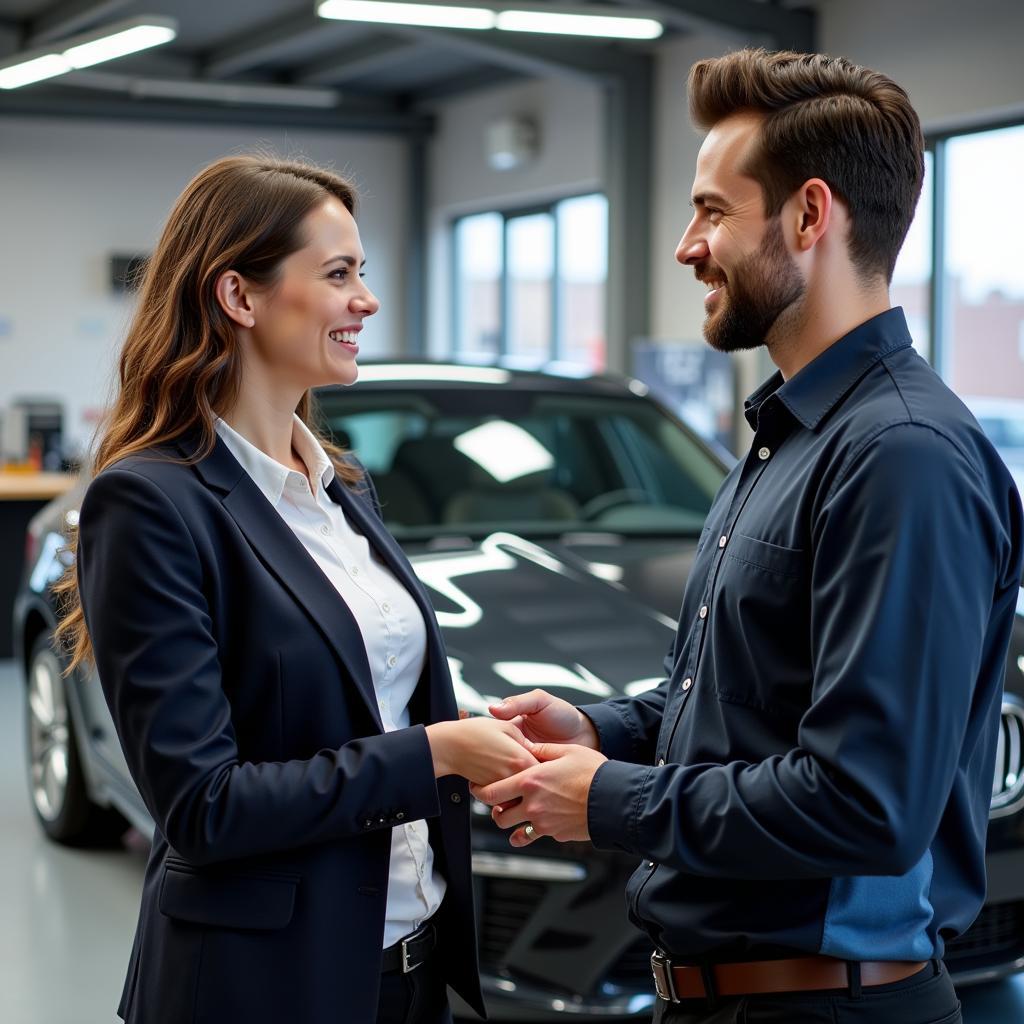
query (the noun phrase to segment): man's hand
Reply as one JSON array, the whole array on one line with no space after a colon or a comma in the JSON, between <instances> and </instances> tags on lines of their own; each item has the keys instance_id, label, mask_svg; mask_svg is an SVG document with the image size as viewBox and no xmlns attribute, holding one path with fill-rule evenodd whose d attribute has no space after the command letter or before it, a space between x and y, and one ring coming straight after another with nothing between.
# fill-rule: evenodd
<instances>
[{"instance_id":1,"label":"man's hand","mask_svg":"<svg viewBox=\"0 0 1024 1024\"><path fill-rule=\"evenodd\" d=\"M527 739L535 743L572 744L599 750L599 741L597 733L589 718L571 704L540 689L536 689L525 694L510 697L488 708L495 718L516 723Z\"/></svg>"},{"instance_id":2,"label":"man's hand","mask_svg":"<svg viewBox=\"0 0 1024 1024\"><path fill-rule=\"evenodd\" d=\"M548 835L561 842L589 840L587 805L592 781L598 769L607 759L597 751L581 746L562 743L535 744L530 749L540 763L510 778L485 786L471 786L471 791L477 799L492 806L492 818L502 829L518 826L509 838L512 846L525 846L541 835ZM533 837L525 835L526 823L533 824Z\"/></svg>"}]
</instances>

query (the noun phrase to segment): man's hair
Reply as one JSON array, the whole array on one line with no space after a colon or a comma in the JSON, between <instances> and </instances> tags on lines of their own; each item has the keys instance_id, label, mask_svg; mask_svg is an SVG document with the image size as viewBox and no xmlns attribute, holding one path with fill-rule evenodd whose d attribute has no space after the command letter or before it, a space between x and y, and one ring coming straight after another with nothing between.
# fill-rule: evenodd
<instances>
[{"instance_id":1,"label":"man's hair","mask_svg":"<svg viewBox=\"0 0 1024 1024\"><path fill-rule=\"evenodd\" d=\"M846 203L851 219L849 250L852 263L864 279L883 273L888 282L914 213L923 178L923 139L919 119L905 91L888 77L839 57L745 49L721 57L697 61L689 71L688 92L691 117L696 127L707 130L734 113L751 112L763 115L759 139L743 172L758 181L763 188L767 216L776 217L789 197L808 179L820 178Z\"/></svg>"}]
</instances>

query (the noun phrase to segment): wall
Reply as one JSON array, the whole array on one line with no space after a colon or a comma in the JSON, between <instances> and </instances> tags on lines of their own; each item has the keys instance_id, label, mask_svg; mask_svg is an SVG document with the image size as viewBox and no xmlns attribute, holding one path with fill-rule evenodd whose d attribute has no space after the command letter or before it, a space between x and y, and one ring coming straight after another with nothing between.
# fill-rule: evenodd
<instances>
[{"instance_id":1,"label":"wall","mask_svg":"<svg viewBox=\"0 0 1024 1024\"><path fill-rule=\"evenodd\" d=\"M429 173L427 351L440 355L449 354L451 274L450 224L454 216L498 208L511 208L601 189L602 174L602 95L600 87L573 80L551 79L504 86L437 104L438 130L430 146ZM538 158L522 168L496 172L486 164L485 129L492 120L513 115L531 116L539 126L540 149Z\"/></svg>"},{"instance_id":2,"label":"wall","mask_svg":"<svg viewBox=\"0 0 1024 1024\"><path fill-rule=\"evenodd\" d=\"M110 254L150 252L171 204L194 172L216 157L262 144L284 155L301 155L351 173L363 186L364 196L359 219L370 285L382 300L382 309L368 324L361 343L368 355L401 351L404 320L405 143L386 136L346 136L310 131L292 133L212 127L0 118L0 408L14 397L57 397L65 403L65 434L74 445L85 445L94 429L88 417L105 403L116 355L131 308L130 300L111 292L107 277Z\"/></svg>"}]
</instances>

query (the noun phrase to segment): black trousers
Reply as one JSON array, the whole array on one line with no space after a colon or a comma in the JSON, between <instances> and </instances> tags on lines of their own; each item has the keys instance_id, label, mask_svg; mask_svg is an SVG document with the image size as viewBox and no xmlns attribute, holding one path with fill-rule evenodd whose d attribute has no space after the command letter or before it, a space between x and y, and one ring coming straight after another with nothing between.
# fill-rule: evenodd
<instances>
[{"instance_id":1,"label":"black trousers","mask_svg":"<svg viewBox=\"0 0 1024 1024\"><path fill-rule=\"evenodd\" d=\"M658 998L655 1006L653 1024L962 1024L960 1005L947 971L941 962L933 960L921 971L904 980L886 985L863 988L859 996L846 989L818 992L747 996L722 999L712 1008L706 1000L689 1000L674 1005Z\"/></svg>"},{"instance_id":2,"label":"black trousers","mask_svg":"<svg viewBox=\"0 0 1024 1024\"><path fill-rule=\"evenodd\" d=\"M452 1020L448 1004L446 986L433 958L410 973L404 974L400 971L382 972L377 1018L377 1024L451 1024Z\"/></svg>"}]
</instances>

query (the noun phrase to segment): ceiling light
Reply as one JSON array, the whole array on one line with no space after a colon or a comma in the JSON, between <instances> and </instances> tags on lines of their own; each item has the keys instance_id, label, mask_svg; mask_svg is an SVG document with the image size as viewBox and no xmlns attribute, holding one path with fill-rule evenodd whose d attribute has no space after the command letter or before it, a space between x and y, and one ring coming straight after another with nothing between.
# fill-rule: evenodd
<instances>
[{"instance_id":1,"label":"ceiling light","mask_svg":"<svg viewBox=\"0 0 1024 1024\"><path fill-rule=\"evenodd\" d=\"M634 39L655 39L663 34L663 26L658 21L649 18L612 16L525 10L506 10L498 13L496 27L500 30L508 31Z\"/></svg>"},{"instance_id":2,"label":"ceiling light","mask_svg":"<svg viewBox=\"0 0 1024 1024\"><path fill-rule=\"evenodd\" d=\"M325 0L316 10L322 18L391 24L468 29L491 29L495 27L496 12L482 8L393 2L381 0Z\"/></svg>"},{"instance_id":3,"label":"ceiling light","mask_svg":"<svg viewBox=\"0 0 1024 1024\"><path fill-rule=\"evenodd\" d=\"M57 47L36 50L9 58L0 68L0 89L11 89L20 87L166 43L176 37L176 23L174 19L157 16L142 16L113 24L92 32L72 37L57 44L63 52L56 52Z\"/></svg>"},{"instance_id":4,"label":"ceiling light","mask_svg":"<svg viewBox=\"0 0 1024 1024\"><path fill-rule=\"evenodd\" d=\"M123 27L116 31L107 28L100 36L84 41L64 50L63 56L73 68L80 69L157 46L173 40L177 35L174 22L167 19L147 18L141 23L136 22L129 27Z\"/></svg>"},{"instance_id":5,"label":"ceiling light","mask_svg":"<svg viewBox=\"0 0 1024 1024\"><path fill-rule=\"evenodd\" d=\"M0 89L14 89L63 74L71 70L71 66L59 54L49 53L44 55L14 63L0 69Z\"/></svg>"}]
</instances>

